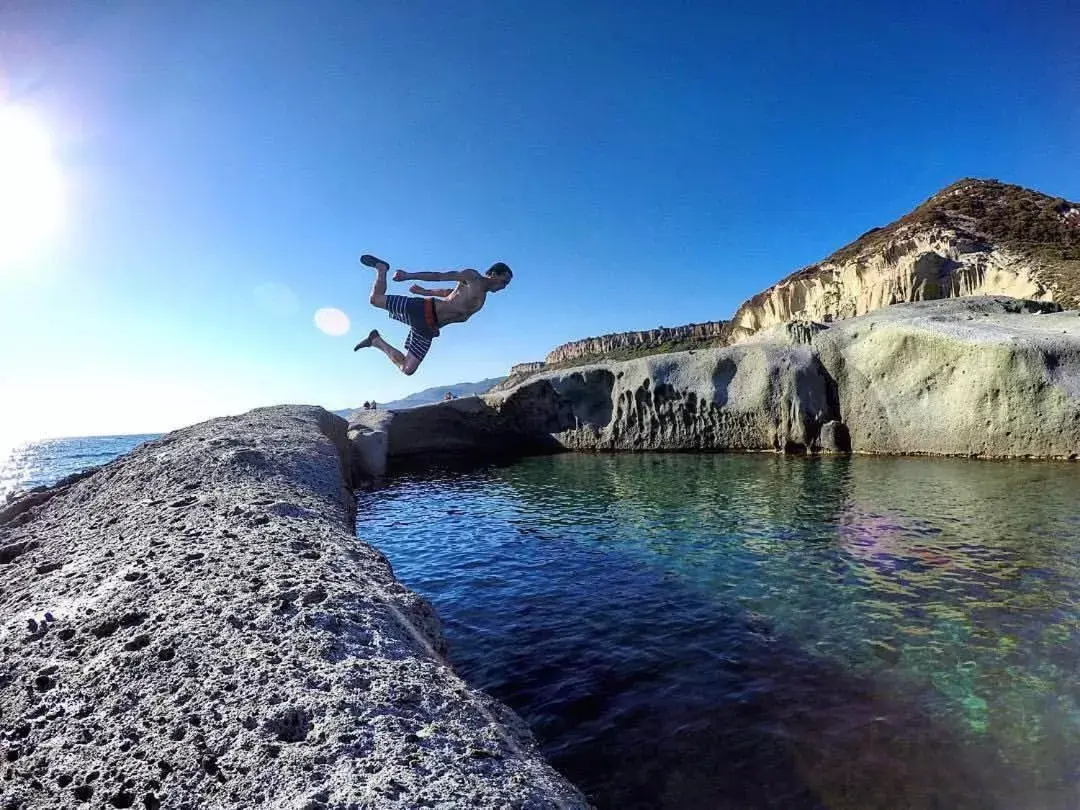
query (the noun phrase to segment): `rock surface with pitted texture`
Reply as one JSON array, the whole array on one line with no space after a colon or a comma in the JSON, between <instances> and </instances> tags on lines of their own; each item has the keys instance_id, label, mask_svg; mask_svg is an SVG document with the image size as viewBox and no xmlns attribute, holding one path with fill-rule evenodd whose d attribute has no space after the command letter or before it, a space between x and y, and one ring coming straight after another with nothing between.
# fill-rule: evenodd
<instances>
[{"instance_id":1,"label":"rock surface with pitted texture","mask_svg":"<svg viewBox=\"0 0 1080 810\"><path fill-rule=\"evenodd\" d=\"M461 682L447 664L438 620L428 603L396 581L385 557L353 534L354 500L349 489L345 422L316 407L284 406L211 421L169 434L84 477L6 508L0 529L0 789L6 808L111 807L166 808L273 808L586 807L583 797L543 761L525 724L506 707Z\"/></svg>"}]
</instances>

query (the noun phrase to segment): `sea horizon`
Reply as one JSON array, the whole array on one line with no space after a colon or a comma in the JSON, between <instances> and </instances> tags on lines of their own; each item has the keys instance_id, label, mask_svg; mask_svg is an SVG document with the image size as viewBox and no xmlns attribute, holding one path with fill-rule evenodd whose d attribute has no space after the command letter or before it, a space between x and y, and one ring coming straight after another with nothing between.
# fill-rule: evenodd
<instances>
[{"instance_id":1,"label":"sea horizon","mask_svg":"<svg viewBox=\"0 0 1080 810\"><path fill-rule=\"evenodd\" d=\"M144 443L160 437L165 433L131 433L60 437L23 441L9 448L0 448L0 498L5 498L11 493L40 486L50 486L65 477L108 462Z\"/></svg>"}]
</instances>

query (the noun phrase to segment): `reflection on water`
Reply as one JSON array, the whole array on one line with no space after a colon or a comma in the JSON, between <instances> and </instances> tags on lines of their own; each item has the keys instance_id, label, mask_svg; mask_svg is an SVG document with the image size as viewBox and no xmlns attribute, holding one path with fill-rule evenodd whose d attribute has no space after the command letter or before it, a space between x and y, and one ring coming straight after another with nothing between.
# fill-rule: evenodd
<instances>
[{"instance_id":1,"label":"reflection on water","mask_svg":"<svg viewBox=\"0 0 1080 810\"><path fill-rule=\"evenodd\" d=\"M387 552L400 578L432 600L445 622L453 663L467 680L512 705L533 727L552 762L602 807L839 808L1072 808L1080 806L1080 632L1080 508L1080 466L913 459L807 459L767 456L567 455L474 470L409 476L360 499L358 534Z\"/></svg>"},{"instance_id":2,"label":"reflection on water","mask_svg":"<svg viewBox=\"0 0 1080 810\"><path fill-rule=\"evenodd\" d=\"M50 486L66 476L80 472L90 467L104 464L133 449L141 443L157 438L159 434L81 437L49 439L25 443L7 452L0 452L0 504L9 492L41 486Z\"/></svg>"}]
</instances>

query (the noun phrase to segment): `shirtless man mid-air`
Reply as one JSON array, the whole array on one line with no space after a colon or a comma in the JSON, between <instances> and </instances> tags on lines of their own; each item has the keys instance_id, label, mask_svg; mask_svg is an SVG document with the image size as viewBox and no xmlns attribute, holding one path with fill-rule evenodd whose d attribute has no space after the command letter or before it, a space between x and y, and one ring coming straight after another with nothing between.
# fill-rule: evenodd
<instances>
[{"instance_id":1,"label":"shirtless man mid-air","mask_svg":"<svg viewBox=\"0 0 1080 810\"><path fill-rule=\"evenodd\" d=\"M373 306L387 310L390 318L406 323L411 327L404 345L405 355L384 340L377 330L372 330L367 337L355 346L354 351L373 346L381 350L406 376L414 373L430 348L432 339L440 334L440 326L464 322L483 307L488 293L504 289L512 280L512 272L506 264L498 262L482 275L473 269L443 272L408 272L398 269L393 276L393 281L457 282L454 288L429 289L414 284L409 290L416 295L433 297L411 297L386 294L388 262L365 253L359 261L375 270L376 276L369 300Z\"/></svg>"}]
</instances>

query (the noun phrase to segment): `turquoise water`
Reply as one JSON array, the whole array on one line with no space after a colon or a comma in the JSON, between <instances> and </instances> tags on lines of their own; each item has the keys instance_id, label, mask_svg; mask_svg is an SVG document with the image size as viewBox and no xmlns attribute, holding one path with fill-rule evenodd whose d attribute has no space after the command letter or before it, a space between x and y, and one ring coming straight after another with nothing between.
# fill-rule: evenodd
<instances>
[{"instance_id":1,"label":"turquoise water","mask_svg":"<svg viewBox=\"0 0 1080 810\"><path fill-rule=\"evenodd\" d=\"M62 478L90 467L106 463L144 442L157 438L160 434L82 437L50 439L23 444L0 456L0 501L11 491L51 485Z\"/></svg>"},{"instance_id":2,"label":"turquoise water","mask_svg":"<svg viewBox=\"0 0 1080 810\"><path fill-rule=\"evenodd\" d=\"M358 534L387 553L399 578L431 600L444 620L454 666L469 682L510 704L530 723L552 762L603 808L1076 808L1080 799L1080 465L913 459L811 459L768 456L568 455L476 469L401 476L384 490L359 496Z\"/></svg>"}]
</instances>

